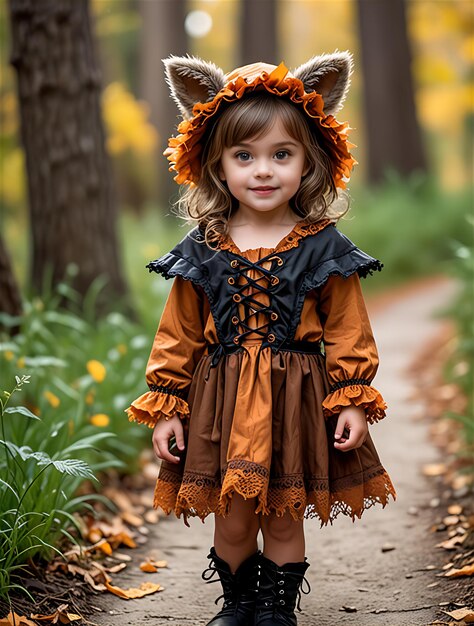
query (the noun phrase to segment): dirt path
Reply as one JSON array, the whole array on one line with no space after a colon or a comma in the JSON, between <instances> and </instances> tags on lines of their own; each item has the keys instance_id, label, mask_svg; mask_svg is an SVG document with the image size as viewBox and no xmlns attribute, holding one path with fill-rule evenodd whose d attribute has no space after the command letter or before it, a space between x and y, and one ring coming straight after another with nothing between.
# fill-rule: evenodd
<instances>
[{"instance_id":1,"label":"dirt path","mask_svg":"<svg viewBox=\"0 0 474 626\"><path fill-rule=\"evenodd\" d=\"M299 626L331 626L335 624L359 626L425 626L440 616L438 603L450 600L447 588L441 584L432 568L435 538L428 530L433 514L428 504L433 496L430 484L420 474L421 465L438 460L437 453L428 441L426 422L413 420L422 408L411 399L412 389L405 370L412 357L437 331L439 323L432 315L450 296L454 287L446 281L422 285L383 307L375 307L372 321L381 356L381 365L375 385L382 390L390 408L389 418L371 427L371 433L383 464L391 476L399 496L384 509L374 506L353 524L349 518L339 516L332 527L320 528L315 520L307 522L307 554L310 565L307 576L312 588L311 594L302 598L303 611L298 618ZM203 523L193 519L189 530L178 520L169 517L154 527L148 544L134 555L134 562L140 562L140 553L147 554L155 547L157 556L168 560L170 567L146 578L160 583L166 588L164 592L135 601L124 601L112 596L102 596L94 600L105 611L93 619L100 626L119 626L204 625L216 611L214 600L220 593L220 584L205 585L199 576L207 564L207 550L212 544L212 518ZM144 576L132 565L120 576L114 577L114 582L123 586L135 586ZM394 550L382 552L382 545L393 544ZM355 607L357 612L344 612L343 606Z\"/></svg>"}]
</instances>

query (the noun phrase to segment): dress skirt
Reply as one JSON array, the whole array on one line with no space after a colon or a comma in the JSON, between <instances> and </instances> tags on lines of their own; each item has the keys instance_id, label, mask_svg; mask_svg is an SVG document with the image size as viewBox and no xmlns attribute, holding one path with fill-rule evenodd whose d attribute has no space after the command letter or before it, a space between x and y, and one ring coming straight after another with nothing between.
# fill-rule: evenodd
<instances>
[{"instance_id":1,"label":"dress skirt","mask_svg":"<svg viewBox=\"0 0 474 626\"><path fill-rule=\"evenodd\" d=\"M186 449L178 465L162 461L153 504L168 513L174 511L177 516L197 516L203 520L210 513L225 516L231 509L233 493L237 493L247 499L255 498L255 514L291 514L294 519L319 518L321 526L333 521L339 513L360 518L364 510L378 503L385 507L391 494L395 500L396 494L389 476L382 465L369 433L364 443L358 449L342 452L333 446L337 416L325 418L321 404L329 393L324 355L287 351L273 352L268 348L261 350L252 345L253 351L243 350L221 357L215 366L211 365L212 356L207 354L202 357L195 370L188 398L190 418L184 421ZM252 386L252 372L262 371L262 359L270 375L262 381L261 376ZM242 371L247 370L247 380L242 381Z\"/></svg>"}]
</instances>

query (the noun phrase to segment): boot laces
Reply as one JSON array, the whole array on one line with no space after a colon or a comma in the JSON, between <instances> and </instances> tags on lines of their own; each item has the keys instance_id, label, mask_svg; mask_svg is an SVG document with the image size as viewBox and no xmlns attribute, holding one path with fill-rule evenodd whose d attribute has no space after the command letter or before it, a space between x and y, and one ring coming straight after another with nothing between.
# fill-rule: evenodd
<instances>
[{"instance_id":1,"label":"boot laces","mask_svg":"<svg viewBox=\"0 0 474 626\"><path fill-rule=\"evenodd\" d=\"M215 601L216 606L220 600L224 597L224 602L223 609L234 602L232 588L225 586L227 582L231 583L231 576L220 570L215 566L213 561L211 561L210 565L202 572L201 577L208 584L222 582L225 590ZM217 572L218 578L213 578Z\"/></svg>"},{"instance_id":2,"label":"boot laces","mask_svg":"<svg viewBox=\"0 0 474 626\"><path fill-rule=\"evenodd\" d=\"M269 594L269 599L278 598L277 605L281 608L286 605L285 594L285 580L292 579L297 584L296 607L298 611L301 611L300 601L302 596L302 594L307 595L311 592L311 587L306 577L293 572L285 572L277 570L278 578L276 582L271 582L267 584L260 582L260 589ZM265 602L265 606L271 606L272 602ZM304 586L306 583L306 590Z\"/></svg>"}]
</instances>

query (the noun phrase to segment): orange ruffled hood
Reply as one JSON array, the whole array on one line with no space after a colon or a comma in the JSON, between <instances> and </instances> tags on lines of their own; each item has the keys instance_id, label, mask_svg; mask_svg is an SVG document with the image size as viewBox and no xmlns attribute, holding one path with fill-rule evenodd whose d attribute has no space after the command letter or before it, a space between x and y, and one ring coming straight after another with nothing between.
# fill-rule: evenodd
<instances>
[{"instance_id":1,"label":"orange ruffled hood","mask_svg":"<svg viewBox=\"0 0 474 626\"><path fill-rule=\"evenodd\" d=\"M193 117L180 123L178 127L179 135L169 139L168 146L164 153L170 163L170 171L176 171L175 181L179 184L193 185L199 181L201 169L202 138L207 128L208 123L218 112L223 103L235 102L257 89L264 89L275 96L284 97L299 106L318 127L324 148L332 158L334 183L337 187L344 188L356 161L349 152L350 148L355 147L347 139L350 128L347 123L339 123L333 115L325 115L323 111L324 104L323 97L315 91L306 94L302 81L292 76L287 67L282 63L277 67L262 63L255 63L237 69L226 75L227 84L219 91L211 102L194 104Z\"/></svg>"}]
</instances>

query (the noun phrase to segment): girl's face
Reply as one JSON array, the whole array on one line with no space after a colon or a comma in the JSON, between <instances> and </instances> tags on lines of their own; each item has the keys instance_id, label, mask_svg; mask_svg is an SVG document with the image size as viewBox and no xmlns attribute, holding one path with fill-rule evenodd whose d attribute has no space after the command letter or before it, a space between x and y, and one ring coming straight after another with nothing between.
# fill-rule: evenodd
<instances>
[{"instance_id":1,"label":"girl's face","mask_svg":"<svg viewBox=\"0 0 474 626\"><path fill-rule=\"evenodd\" d=\"M245 139L240 143L224 149L222 154L219 173L221 180L226 181L229 191L239 203L239 208L261 213L266 212L277 213L281 210L284 214L289 207L289 201L296 194L301 183L301 179L307 172L304 146L287 133L281 121L277 118L274 125L261 136Z\"/></svg>"}]
</instances>

